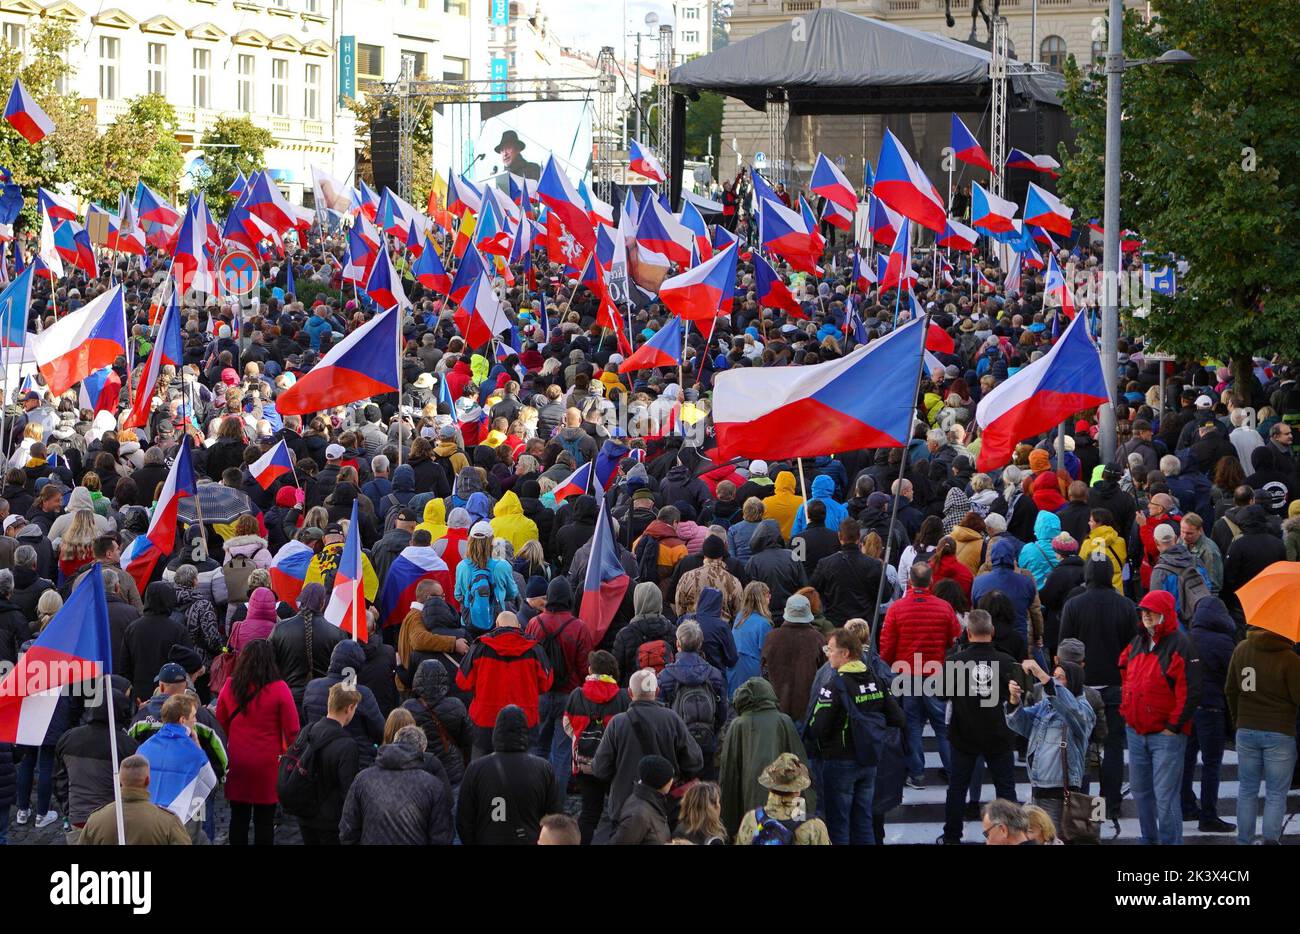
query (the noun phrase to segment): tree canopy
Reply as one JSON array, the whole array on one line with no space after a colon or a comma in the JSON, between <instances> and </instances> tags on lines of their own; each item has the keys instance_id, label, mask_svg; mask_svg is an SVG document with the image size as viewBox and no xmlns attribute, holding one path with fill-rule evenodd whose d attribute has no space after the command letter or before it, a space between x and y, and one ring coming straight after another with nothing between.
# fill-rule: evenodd
<instances>
[{"instance_id":1,"label":"tree canopy","mask_svg":"<svg viewBox=\"0 0 1300 934\"><path fill-rule=\"evenodd\" d=\"M200 146L203 150L203 161L207 170L196 181L196 188L203 192L210 209L219 216L227 212L235 198L226 191L240 172L247 176L266 167L265 150L274 145L274 138L270 131L256 125L246 117L221 117L203 135Z\"/></svg>"}]
</instances>

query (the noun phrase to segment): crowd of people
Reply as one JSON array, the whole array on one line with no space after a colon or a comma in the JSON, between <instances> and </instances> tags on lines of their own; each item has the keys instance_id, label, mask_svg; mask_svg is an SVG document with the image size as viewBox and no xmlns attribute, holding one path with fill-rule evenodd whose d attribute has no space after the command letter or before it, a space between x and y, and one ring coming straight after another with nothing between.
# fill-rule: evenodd
<instances>
[{"instance_id":1,"label":"crowd of people","mask_svg":"<svg viewBox=\"0 0 1300 934\"><path fill-rule=\"evenodd\" d=\"M268 844L295 822L306 844L867 844L887 842L890 814L919 789L947 785L942 843L968 842L986 773L998 796L981 811L988 844L1085 840L1069 802L1097 786L1110 836L1136 815L1143 843L1179 844L1187 820L1204 832L1279 843L1295 764L1300 661L1290 640L1249 625L1235 594L1271 563L1300 560L1299 385L1290 364L1272 359L1245 382L1218 364L1145 360L1137 339L1120 340L1117 458L1100 460L1097 411L1080 412L1057 434L1025 440L1005 468L978 473L977 402L1051 346L1054 311L1044 306L1041 274L1025 273L1021 292L1007 292L996 263L978 263L992 290L971 285L974 268L962 257L949 281L922 276L916 297L954 345L923 378L909 445L801 459L721 459L710 430L713 377L726 369L810 365L843 357L856 344L845 306L851 296L869 340L895 325L893 296L857 295L842 248L820 280L780 265L804 315L758 308L750 262L742 257L733 309L705 335L690 327L682 367L619 373L624 356L596 323L597 298L539 252L536 287L520 272L502 294L522 348L467 347L445 298L408 279L401 391L302 417L276 413L276 398L376 310L339 280L341 237L313 235L261 268L268 289L251 309L187 295L182 371L165 366L146 426L119 428L137 378L119 358L120 404L98 412L36 386L18 394L4 424L9 463L0 494L0 661L14 663L86 573L101 573L108 600L121 801L129 843L216 841L217 799L229 807L229 844ZM0 843L15 824L62 825L71 843L117 841L108 709L66 695L40 746L0 746ZM191 439L205 520L183 523L174 550L142 588L120 565L122 550L147 529L150 510L183 438ZM120 257L97 279L37 280L32 322L79 308L116 281L124 285L137 370L149 348L148 308L166 261L153 255L148 266ZM602 504L630 583L612 624L598 637L579 613ZM180 739L198 743L218 780L205 808L185 822L150 798ZM370 638L357 642L324 618L355 504L364 561ZM440 561L397 615L381 618L375 600L407 549L434 549ZM288 594L271 573L274 559L295 542L313 553L299 594ZM611 458L609 486L557 499L557 488L576 468ZM282 440L295 468L264 490L249 468ZM1228 744L1239 762L1235 825L1224 818L1218 778ZM634 345L651 338L668 316L653 300L629 313ZM750 237L744 199L728 184L726 224ZM1062 265L1096 266L1086 233ZM1026 765L1029 799L1018 803L1017 759Z\"/></svg>"}]
</instances>

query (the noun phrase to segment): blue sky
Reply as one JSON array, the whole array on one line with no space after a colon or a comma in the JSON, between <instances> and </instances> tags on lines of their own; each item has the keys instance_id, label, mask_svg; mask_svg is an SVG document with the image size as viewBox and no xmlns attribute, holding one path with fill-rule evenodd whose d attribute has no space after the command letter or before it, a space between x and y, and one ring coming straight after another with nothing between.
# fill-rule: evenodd
<instances>
[{"instance_id":1,"label":"blue sky","mask_svg":"<svg viewBox=\"0 0 1300 934\"><path fill-rule=\"evenodd\" d=\"M623 57L626 42L627 55L632 55L635 39L624 39L624 35L634 33L638 27L643 34L655 31L643 23L646 12L655 11L661 16L661 23L672 23L672 3L660 0L559 0L543 5L553 29L568 45L595 54L602 45L612 45L618 57ZM643 61L647 55L643 38Z\"/></svg>"}]
</instances>

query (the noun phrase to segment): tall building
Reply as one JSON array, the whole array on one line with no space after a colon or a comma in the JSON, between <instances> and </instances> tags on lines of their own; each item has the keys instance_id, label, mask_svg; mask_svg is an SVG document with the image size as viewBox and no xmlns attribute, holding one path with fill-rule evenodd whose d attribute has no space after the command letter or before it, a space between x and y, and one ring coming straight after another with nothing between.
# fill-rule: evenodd
<instances>
[{"instance_id":1,"label":"tall building","mask_svg":"<svg viewBox=\"0 0 1300 934\"><path fill-rule=\"evenodd\" d=\"M675 58L680 62L708 53L713 50L713 12L715 4L714 0L676 0L673 4L675 21L674 44Z\"/></svg>"},{"instance_id":2,"label":"tall building","mask_svg":"<svg viewBox=\"0 0 1300 934\"><path fill-rule=\"evenodd\" d=\"M1022 61L1036 61L1059 71L1071 54L1080 64L1104 56L1106 0L1000 0L1000 14L1007 19L1013 56ZM735 0L730 20L730 42L734 43L822 7L834 8L965 42L972 30L971 0L950 0L955 24L951 29L945 22L945 0ZM809 170L818 150L833 156L847 155L844 168L851 178L862 178L862 154L874 159L883 134L884 117L870 115L791 117L785 134L797 172ZM728 98L725 104L721 138L727 141L719 163L719 178L734 177L739 161L730 141L734 140L744 162L769 147L769 116ZM946 123L923 114L911 117L912 129L919 144L931 149L946 143ZM981 42L987 39L986 25L979 19L976 37ZM1129 8L1145 10L1144 0L1124 0ZM945 138L938 142L940 128Z\"/></svg>"},{"instance_id":3,"label":"tall building","mask_svg":"<svg viewBox=\"0 0 1300 934\"><path fill-rule=\"evenodd\" d=\"M162 95L177 109L179 140L187 146L186 161L191 180L181 179L181 189L203 170L199 148L203 134L219 117L244 115L272 132L276 145L265 153L269 172L289 198L297 203L311 187L310 166L318 164L340 178L351 180L355 157L355 123L342 95L364 94L367 81L397 79L403 59L409 59L418 75L486 78L486 15L471 23L471 0L171 0L126 0L88 12L68 0L41 5L33 0L0 1L0 25L5 43L29 53L32 35L44 20L60 20L72 26L78 38L67 54L77 67L70 87L89 107L101 132L126 110L130 99L153 91Z\"/></svg>"}]
</instances>

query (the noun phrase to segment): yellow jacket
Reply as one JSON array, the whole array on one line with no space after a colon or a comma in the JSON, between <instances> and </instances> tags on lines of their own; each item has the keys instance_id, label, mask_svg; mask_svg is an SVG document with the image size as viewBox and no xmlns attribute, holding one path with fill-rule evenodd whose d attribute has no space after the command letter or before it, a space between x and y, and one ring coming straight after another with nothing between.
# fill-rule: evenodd
<instances>
[{"instance_id":1,"label":"yellow jacket","mask_svg":"<svg viewBox=\"0 0 1300 934\"><path fill-rule=\"evenodd\" d=\"M794 474L788 471L781 471L775 479L775 493L763 500L765 518L775 519L780 526L782 538L789 543L796 514L804 502L804 498L795 493L796 482Z\"/></svg>"},{"instance_id":2,"label":"yellow jacket","mask_svg":"<svg viewBox=\"0 0 1300 934\"><path fill-rule=\"evenodd\" d=\"M417 526L417 530L428 530L433 541L437 541L446 535L448 527L445 522L445 500L435 497L426 504L423 517L424 521Z\"/></svg>"},{"instance_id":3,"label":"yellow jacket","mask_svg":"<svg viewBox=\"0 0 1300 934\"><path fill-rule=\"evenodd\" d=\"M494 507L494 517L490 523L495 536L506 539L510 542L517 554L527 542L538 539L538 530L536 524L523 514L521 504L516 494L512 491L507 491Z\"/></svg>"},{"instance_id":4,"label":"yellow jacket","mask_svg":"<svg viewBox=\"0 0 1300 934\"><path fill-rule=\"evenodd\" d=\"M1112 563L1113 571L1112 583L1115 590L1122 593L1123 583L1122 571L1127 559L1126 543L1111 526L1099 526L1089 532L1080 547L1080 558L1086 562L1095 550L1105 550Z\"/></svg>"}]
</instances>

